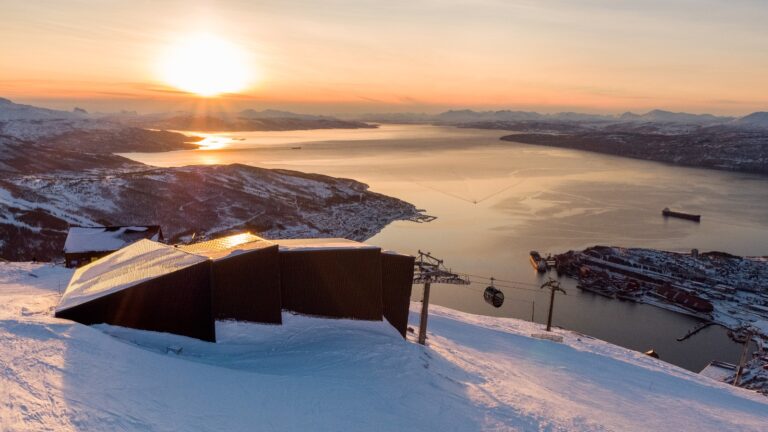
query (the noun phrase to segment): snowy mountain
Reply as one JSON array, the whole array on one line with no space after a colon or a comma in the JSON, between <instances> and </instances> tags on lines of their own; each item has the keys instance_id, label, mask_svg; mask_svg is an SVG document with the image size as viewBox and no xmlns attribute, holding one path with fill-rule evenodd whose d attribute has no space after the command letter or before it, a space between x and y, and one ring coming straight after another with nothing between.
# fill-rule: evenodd
<instances>
[{"instance_id":1,"label":"snowy mountain","mask_svg":"<svg viewBox=\"0 0 768 432\"><path fill-rule=\"evenodd\" d=\"M280 170L270 170L241 165L156 168L113 155L31 146L25 143L7 143L0 155L0 239L0 257L13 260L37 259L46 260L60 258L68 225L161 225L166 236L172 242L182 241L195 233L198 237L248 229L274 237L344 237L360 240L367 239L394 220L411 218L419 213L411 204L368 191L368 185L351 180Z\"/></svg>"},{"instance_id":2,"label":"snowy mountain","mask_svg":"<svg viewBox=\"0 0 768 432\"><path fill-rule=\"evenodd\" d=\"M544 116L535 112L502 110L500 111L486 111L480 112L469 110L451 110L434 116L434 120L439 122L454 123L489 121L518 121L541 120Z\"/></svg>"},{"instance_id":3,"label":"snowy mountain","mask_svg":"<svg viewBox=\"0 0 768 432\"><path fill-rule=\"evenodd\" d=\"M5 98L0 98L0 122L21 120L25 121L46 120L73 120L82 119L87 117L87 113L78 111L71 112L41 108L29 105L17 104Z\"/></svg>"},{"instance_id":4,"label":"snowy mountain","mask_svg":"<svg viewBox=\"0 0 768 432\"><path fill-rule=\"evenodd\" d=\"M322 129L346 129L373 128L377 126L358 121L342 120L332 117L298 114L284 111L270 110L257 111L252 109L248 109L236 113L230 112L208 112L203 114L186 112L170 112L139 115L133 114L115 114L103 116L102 118L119 124L136 127L166 130L197 131L272 131Z\"/></svg>"},{"instance_id":5,"label":"snowy mountain","mask_svg":"<svg viewBox=\"0 0 768 432\"><path fill-rule=\"evenodd\" d=\"M370 122L397 123L405 124L414 123L428 123L434 121L434 116L430 114L424 113L400 112L390 112L388 113L367 113L354 116L353 118L359 121Z\"/></svg>"},{"instance_id":6,"label":"snowy mountain","mask_svg":"<svg viewBox=\"0 0 768 432\"><path fill-rule=\"evenodd\" d=\"M291 119L314 120L330 120L334 119L333 117L293 113L293 112L284 111L269 109L259 111L252 109L241 110L238 114L240 117L258 119Z\"/></svg>"},{"instance_id":7,"label":"snowy mountain","mask_svg":"<svg viewBox=\"0 0 768 432\"><path fill-rule=\"evenodd\" d=\"M497 111L476 111L466 109L462 110L452 110L431 116L415 114L410 115L402 114L398 116L383 114L379 115L373 114L366 115L367 119L375 120L380 119L386 121L390 118L412 121L418 120L454 124L460 123L503 122L559 122L582 123L605 123L628 122L657 123L691 124L698 125L724 123L734 119L729 117L720 117L709 114L700 114L678 113L656 109L643 114L625 113L619 116L572 112L563 112L548 114L526 111L501 110Z\"/></svg>"},{"instance_id":8,"label":"snowy mountain","mask_svg":"<svg viewBox=\"0 0 768 432\"><path fill-rule=\"evenodd\" d=\"M433 305L430 310L428 347L403 339L385 322L321 319L284 313L282 326L227 322L217 322L217 344L178 336L103 325L91 327L52 317L52 311L71 275L71 270L42 264L0 262L0 428L15 431L62 430L309 431L655 431L764 431L768 420L768 399L756 393L727 385L638 353L558 328L551 333L562 343L535 337L545 333L541 325L513 319L475 316ZM418 303L411 307L410 325L416 327Z\"/></svg>"},{"instance_id":9,"label":"snowy mountain","mask_svg":"<svg viewBox=\"0 0 768 432\"><path fill-rule=\"evenodd\" d=\"M368 191L368 186L355 181L289 171L262 169L240 165L155 168L112 154L118 152L142 151L149 152L196 148L196 138L166 131L149 130L102 118L89 118L83 113L67 113L15 104L3 99L1 108L16 117L0 123L0 258L15 260L50 260L59 259L69 225L161 225L171 243L181 241L194 234L199 237L247 229L275 237L346 237L359 240L367 239L392 221L417 216L418 212L411 204ZM285 128L321 123L330 128L327 120L254 120L280 123Z\"/></svg>"},{"instance_id":10,"label":"snowy mountain","mask_svg":"<svg viewBox=\"0 0 768 432\"><path fill-rule=\"evenodd\" d=\"M703 127L697 126L647 124L626 123L610 125L599 129L585 129L556 134L543 130L505 136L502 140L515 142L590 151L645 160L651 160L679 165L715 169L763 174L768 174L768 132L750 128L741 128L719 125Z\"/></svg>"},{"instance_id":11,"label":"snowy mountain","mask_svg":"<svg viewBox=\"0 0 768 432\"><path fill-rule=\"evenodd\" d=\"M112 130L115 126L109 123L95 120L86 113L78 111L69 112L42 108L15 103L7 99L0 98L0 134L26 140L36 140L78 130Z\"/></svg>"},{"instance_id":12,"label":"snowy mountain","mask_svg":"<svg viewBox=\"0 0 768 432\"><path fill-rule=\"evenodd\" d=\"M768 128L768 112L756 112L733 121L735 122L733 123L739 126L744 126L764 128Z\"/></svg>"},{"instance_id":13,"label":"snowy mountain","mask_svg":"<svg viewBox=\"0 0 768 432\"><path fill-rule=\"evenodd\" d=\"M607 115L587 114L585 113L569 112L562 112L559 113L548 115L549 120L553 120L575 122L599 122L612 121L616 119L613 116Z\"/></svg>"},{"instance_id":14,"label":"snowy mountain","mask_svg":"<svg viewBox=\"0 0 768 432\"><path fill-rule=\"evenodd\" d=\"M375 126L360 122L340 120L331 118L315 118L280 117L260 118L242 117L238 115L203 115L181 114L176 116L159 119L148 119L141 116L132 118L129 124L139 127L166 130L217 131L270 131L324 129L345 129L374 128Z\"/></svg>"},{"instance_id":15,"label":"snowy mountain","mask_svg":"<svg viewBox=\"0 0 768 432\"><path fill-rule=\"evenodd\" d=\"M696 124L710 124L727 122L734 119L730 117L720 117L709 114L694 114L679 112L678 113L656 109L640 115L629 112L625 113L618 117L619 121L642 122L669 123Z\"/></svg>"}]
</instances>

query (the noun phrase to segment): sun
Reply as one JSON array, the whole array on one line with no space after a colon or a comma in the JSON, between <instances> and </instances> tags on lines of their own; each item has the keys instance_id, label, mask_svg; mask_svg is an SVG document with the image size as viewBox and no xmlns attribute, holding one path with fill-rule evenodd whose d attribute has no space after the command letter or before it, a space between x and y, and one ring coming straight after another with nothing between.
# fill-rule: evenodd
<instances>
[{"instance_id":1,"label":"sun","mask_svg":"<svg viewBox=\"0 0 768 432\"><path fill-rule=\"evenodd\" d=\"M184 91L206 97L211 97L226 93L234 93L244 90L252 80L252 72L249 67L246 53L234 44L222 38L208 34L197 34L185 37L169 47L161 62L161 71L162 79L170 85Z\"/></svg>"}]
</instances>

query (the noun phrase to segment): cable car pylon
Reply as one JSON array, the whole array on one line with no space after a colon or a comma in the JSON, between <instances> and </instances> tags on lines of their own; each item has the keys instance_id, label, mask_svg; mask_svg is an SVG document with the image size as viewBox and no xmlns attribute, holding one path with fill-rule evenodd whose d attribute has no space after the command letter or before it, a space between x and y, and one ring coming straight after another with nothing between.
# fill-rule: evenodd
<instances>
[{"instance_id":1,"label":"cable car pylon","mask_svg":"<svg viewBox=\"0 0 768 432\"><path fill-rule=\"evenodd\" d=\"M430 287L432 283L460 285L469 285L470 282L468 278L452 272L444 266L443 260L437 258L433 256L428 252L423 252L419 249L417 258L414 264L414 273L413 284L424 284L424 289L418 339L419 344L425 345L428 314Z\"/></svg>"}]
</instances>

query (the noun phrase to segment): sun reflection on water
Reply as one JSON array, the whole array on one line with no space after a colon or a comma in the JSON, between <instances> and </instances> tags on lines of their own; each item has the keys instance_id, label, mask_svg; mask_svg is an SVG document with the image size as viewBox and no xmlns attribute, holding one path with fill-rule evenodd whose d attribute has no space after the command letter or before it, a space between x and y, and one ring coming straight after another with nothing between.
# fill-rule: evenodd
<instances>
[{"instance_id":1,"label":"sun reflection on water","mask_svg":"<svg viewBox=\"0 0 768 432\"><path fill-rule=\"evenodd\" d=\"M201 150L217 150L225 148L232 142L233 139L219 135L206 135L204 139L198 142L199 148Z\"/></svg>"}]
</instances>

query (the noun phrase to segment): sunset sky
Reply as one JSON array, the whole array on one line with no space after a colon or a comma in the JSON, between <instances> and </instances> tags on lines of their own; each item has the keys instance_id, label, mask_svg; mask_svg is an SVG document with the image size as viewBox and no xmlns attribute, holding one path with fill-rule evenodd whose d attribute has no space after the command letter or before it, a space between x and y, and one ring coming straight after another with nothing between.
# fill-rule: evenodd
<instances>
[{"instance_id":1,"label":"sunset sky","mask_svg":"<svg viewBox=\"0 0 768 432\"><path fill-rule=\"evenodd\" d=\"M435 111L454 108L605 112L640 111L656 108L739 115L768 108L768 4L763 0L633 0L519 0L297 1L159 1L135 0L69 1L0 0L0 95L16 101L63 108L78 106L98 110L133 109L144 111L184 107L200 102L202 96L182 92L164 76L163 64L185 41L207 34L224 41L237 51L237 62L248 74L245 89L205 101L229 107L279 108L313 112ZM214 70L207 55L196 60Z\"/></svg>"}]
</instances>

